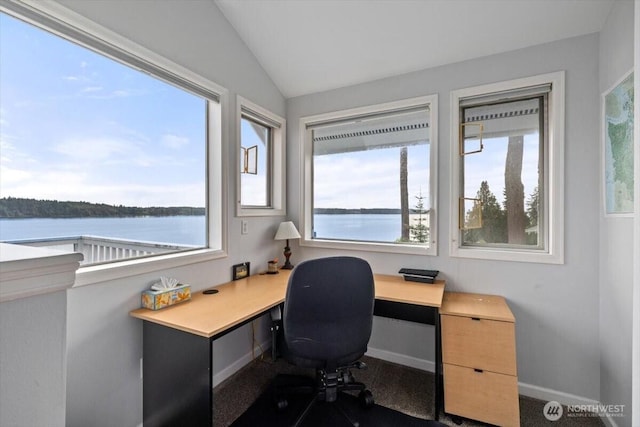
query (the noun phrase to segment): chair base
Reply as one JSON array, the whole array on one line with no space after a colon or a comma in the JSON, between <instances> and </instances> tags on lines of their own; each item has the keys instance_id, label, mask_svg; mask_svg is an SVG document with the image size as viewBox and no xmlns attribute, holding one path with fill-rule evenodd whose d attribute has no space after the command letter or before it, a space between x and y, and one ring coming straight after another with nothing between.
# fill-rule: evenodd
<instances>
[{"instance_id":1,"label":"chair base","mask_svg":"<svg viewBox=\"0 0 640 427\"><path fill-rule=\"evenodd\" d=\"M311 399L299 415L291 427L299 427L315 404L319 401L334 403L333 406L352 427L359 427L359 423L351 418L341 407L337 401L339 391L360 391L358 397L362 406L369 407L374 406L374 399L372 394L362 382L356 382L349 369L350 367L365 368L364 363L360 363L328 373L320 369L316 370L316 379L289 375L278 375L276 379L275 396L277 406L281 411L288 406L287 395L294 394L312 394Z\"/></svg>"}]
</instances>

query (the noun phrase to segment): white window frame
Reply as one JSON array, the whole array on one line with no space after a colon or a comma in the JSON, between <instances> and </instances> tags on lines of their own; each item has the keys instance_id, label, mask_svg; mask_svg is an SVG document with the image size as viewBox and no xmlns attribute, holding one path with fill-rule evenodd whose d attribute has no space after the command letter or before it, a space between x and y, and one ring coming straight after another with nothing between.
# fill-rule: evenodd
<instances>
[{"instance_id":1,"label":"white window frame","mask_svg":"<svg viewBox=\"0 0 640 427\"><path fill-rule=\"evenodd\" d=\"M75 43L79 44L115 60L120 60L101 51L94 46L74 39L67 32L78 33L130 55L154 68L164 71L170 79L173 75L178 80L217 95L218 102L209 100L207 104L208 121L206 154L207 158L207 180L206 191L208 248L147 257L126 259L118 262L81 267L77 272L74 287L83 286L207 261L227 256L227 223L226 219L227 205L226 185L227 165L221 160L226 157L223 141L228 139L226 127L222 123L228 123L228 91L223 87L148 49L108 29L57 3L26 0L18 2L12 1L0 5L1 11ZM53 25L44 24L52 21Z\"/></svg>"},{"instance_id":2,"label":"white window frame","mask_svg":"<svg viewBox=\"0 0 640 427\"><path fill-rule=\"evenodd\" d=\"M451 91L451 111L451 150L450 239L450 256L464 258L558 264L564 264L564 161L565 71L561 71L529 77ZM545 149L544 169L549 174L544 181L545 209L543 228L547 234L547 247L543 250L534 249L479 247L461 246L459 241L460 233L458 219L460 190L461 160L459 153L460 99L516 90L550 83L552 87L548 100L549 109L548 116L548 140Z\"/></svg>"},{"instance_id":3,"label":"white window frame","mask_svg":"<svg viewBox=\"0 0 640 427\"><path fill-rule=\"evenodd\" d=\"M241 135L241 121L244 114L270 129L271 137L271 155L267 157L270 164L268 169L270 176L267 177L269 206L246 206L242 204L241 193L241 175L239 158L236 164L236 215L240 217L263 216L286 216L286 120L282 117L242 97L237 94L236 105L236 152L238 157L242 146Z\"/></svg>"},{"instance_id":4,"label":"white window frame","mask_svg":"<svg viewBox=\"0 0 640 427\"><path fill-rule=\"evenodd\" d=\"M437 232L438 228L437 215L438 186L437 182L438 172L437 168L438 124L438 94L429 95L379 104L304 117L300 118L300 140L304 146L301 152L301 161L303 177L301 200L302 204L301 209L302 215L300 223L301 229L300 245L310 247L365 251L417 255L437 256ZM429 185L430 221L430 241L429 246L419 245L408 243L384 243L360 241L347 241L312 238L313 212L313 177L312 173L313 161L312 130L307 127L316 123L344 120L354 117L410 108L428 105L430 116L429 124L430 134L430 181Z\"/></svg>"}]
</instances>

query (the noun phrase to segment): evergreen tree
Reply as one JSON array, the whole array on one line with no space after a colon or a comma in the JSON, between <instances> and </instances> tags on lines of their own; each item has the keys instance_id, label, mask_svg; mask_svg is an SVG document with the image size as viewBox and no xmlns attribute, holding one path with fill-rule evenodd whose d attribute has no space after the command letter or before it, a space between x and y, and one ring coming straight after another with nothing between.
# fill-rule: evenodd
<instances>
[{"instance_id":1,"label":"evergreen tree","mask_svg":"<svg viewBox=\"0 0 640 427\"><path fill-rule=\"evenodd\" d=\"M507 243L507 220L505 212L490 189L487 181L482 181L476 197L482 204L481 212L482 218L482 228L465 230L464 235L464 241L467 243ZM465 213L470 224L478 221L477 214L473 209Z\"/></svg>"},{"instance_id":2,"label":"evergreen tree","mask_svg":"<svg viewBox=\"0 0 640 427\"><path fill-rule=\"evenodd\" d=\"M429 236L429 227L425 223L428 219L422 216L428 213L428 211L424 209L424 197L420 191L419 195L415 196L417 200L416 204L415 211L418 215L415 225L410 225L410 229L411 241L422 243L428 242Z\"/></svg>"},{"instance_id":3,"label":"evergreen tree","mask_svg":"<svg viewBox=\"0 0 640 427\"><path fill-rule=\"evenodd\" d=\"M530 196L530 198L527 202L527 210L526 212L527 216L528 228L537 227L539 218L538 214L539 204L539 188L536 186ZM526 243L530 245L538 245L538 232L528 232L526 238Z\"/></svg>"}]
</instances>

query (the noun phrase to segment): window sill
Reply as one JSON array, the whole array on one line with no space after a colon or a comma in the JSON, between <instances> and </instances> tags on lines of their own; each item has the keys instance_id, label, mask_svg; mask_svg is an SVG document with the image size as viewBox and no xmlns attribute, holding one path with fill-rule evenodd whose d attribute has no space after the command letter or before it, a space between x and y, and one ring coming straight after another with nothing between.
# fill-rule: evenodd
<instances>
[{"instance_id":1,"label":"window sill","mask_svg":"<svg viewBox=\"0 0 640 427\"><path fill-rule=\"evenodd\" d=\"M433 256L437 255L436 246L434 242L430 248L423 246L407 244L383 243L348 241L315 239L311 240L307 239L300 239L300 246L320 248L351 250L361 251L380 252L394 254L421 255L429 255Z\"/></svg>"},{"instance_id":2,"label":"window sill","mask_svg":"<svg viewBox=\"0 0 640 427\"><path fill-rule=\"evenodd\" d=\"M286 210L281 208L259 208L243 207L239 207L237 213L237 217L258 217L263 216L265 217L270 216L274 217L279 216L286 216Z\"/></svg>"},{"instance_id":3,"label":"window sill","mask_svg":"<svg viewBox=\"0 0 640 427\"><path fill-rule=\"evenodd\" d=\"M562 254L557 254L546 252L531 250L509 250L494 248L480 248L476 247L470 248L466 247L464 248L455 247L457 242L453 241L450 253L450 257L488 260L522 262L552 264L564 264L564 258Z\"/></svg>"},{"instance_id":4,"label":"window sill","mask_svg":"<svg viewBox=\"0 0 640 427\"><path fill-rule=\"evenodd\" d=\"M73 288L81 287L118 279L169 269L212 260L222 258L227 256L226 252L222 250L204 249L189 251L146 258L133 259L115 263L104 264L84 267L79 269L76 274L76 279Z\"/></svg>"}]
</instances>

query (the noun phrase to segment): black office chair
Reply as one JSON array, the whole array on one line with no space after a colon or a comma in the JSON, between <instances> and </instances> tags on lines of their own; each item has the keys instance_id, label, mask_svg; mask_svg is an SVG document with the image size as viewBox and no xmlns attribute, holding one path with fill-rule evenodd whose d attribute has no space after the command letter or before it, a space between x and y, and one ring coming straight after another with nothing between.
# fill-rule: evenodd
<instances>
[{"instance_id":1,"label":"black office chair","mask_svg":"<svg viewBox=\"0 0 640 427\"><path fill-rule=\"evenodd\" d=\"M331 257L305 261L296 266L289 279L283 314L283 331L280 350L284 358L297 366L316 369L315 386L295 384L276 387L278 406L283 410L287 405L286 394L291 393L312 392L314 396L295 421L294 426L299 426L317 401L336 402L339 391L360 391L359 400L365 406L372 406L374 402L372 394L362 383L356 382L350 370L366 368L365 364L357 360L365 354L371 333L375 295L373 273L368 263L360 258L350 257ZM332 405L354 426L359 426L337 405Z\"/></svg>"}]
</instances>

